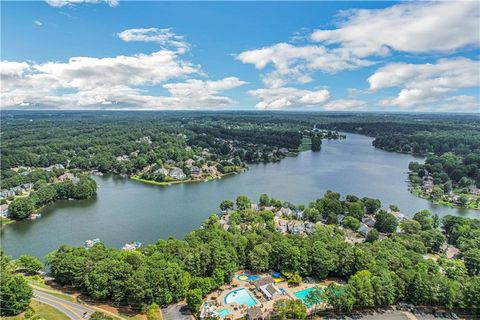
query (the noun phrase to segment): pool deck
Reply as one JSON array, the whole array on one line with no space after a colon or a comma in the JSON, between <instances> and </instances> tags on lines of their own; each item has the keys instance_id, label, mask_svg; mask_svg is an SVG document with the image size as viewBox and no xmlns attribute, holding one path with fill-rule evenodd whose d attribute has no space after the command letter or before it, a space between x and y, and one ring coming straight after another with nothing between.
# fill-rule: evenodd
<instances>
[{"instance_id":1,"label":"pool deck","mask_svg":"<svg viewBox=\"0 0 480 320\"><path fill-rule=\"evenodd\" d=\"M331 282L337 282L334 280L325 280L321 282L302 283L301 285L294 287L289 287L286 281L276 283L275 285L279 288L284 290L286 294L278 296L271 300L267 300L263 294L257 290L251 282L238 279L238 275L246 273L245 271L238 271L233 277L232 282L228 285L224 285L217 290L207 295L206 300L212 305L217 306L217 310L225 309L229 311L229 315L225 319L238 319L244 317L248 309L248 307L244 305L241 306L234 302L227 304L224 303L226 295L233 290L246 289L251 296L257 303L255 306L261 307L265 317L272 316L273 306L276 300L287 299L297 299L294 294L295 292L310 288L317 286L324 288ZM272 275L269 273L257 274L261 277Z\"/></svg>"}]
</instances>

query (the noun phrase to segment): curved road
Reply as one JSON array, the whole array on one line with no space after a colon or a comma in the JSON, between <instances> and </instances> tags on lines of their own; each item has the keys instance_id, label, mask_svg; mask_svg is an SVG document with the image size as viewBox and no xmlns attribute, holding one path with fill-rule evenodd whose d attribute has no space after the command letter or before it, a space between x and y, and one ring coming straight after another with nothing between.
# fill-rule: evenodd
<instances>
[{"instance_id":1,"label":"curved road","mask_svg":"<svg viewBox=\"0 0 480 320\"><path fill-rule=\"evenodd\" d=\"M33 299L51 306L67 315L70 319L75 320L79 320L88 319L95 310L87 307L78 303L65 300L57 297L46 292L34 289L34 295Z\"/></svg>"}]
</instances>

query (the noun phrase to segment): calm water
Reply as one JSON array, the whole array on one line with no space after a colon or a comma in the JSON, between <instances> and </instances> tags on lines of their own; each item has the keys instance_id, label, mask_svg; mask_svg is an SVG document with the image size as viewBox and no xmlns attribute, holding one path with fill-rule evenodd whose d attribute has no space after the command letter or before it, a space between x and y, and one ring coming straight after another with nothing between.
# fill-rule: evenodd
<instances>
[{"instance_id":1,"label":"calm water","mask_svg":"<svg viewBox=\"0 0 480 320\"><path fill-rule=\"evenodd\" d=\"M422 209L428 209L440 215L453 214L480 218L480 212L473 210L461 210L432 204L425 200L411 195L407 189L406 172L409 161L422 159L407 155L386 152L375 148L371 145L372 139L361 135L348 134L347 139L342 141L324 141L320 152L303 152L299 156L285 159L279 163L254 165L245 173L209 182L176 185L165 187L145 184L128 179L113 177L96 177L99 188L96 199L58 202L44 209L42 218L35 221L21 221L4 227L1 232L2 245L6 253L15 257L23 253L42 257L62 244L81 245L86 239L99 238L109 246L120 247L127 242L136 241L151 243L170 236L181 237L201 224L206 217L219 211L218 204L224 199L234 199L237 195L246 194L256 201L261 193L266 193L278 199L290 201L295 204L305 204L321 196L328 189L347 194L379 198L385 206L396 203L403 212L410 215Z\"/></svg>"}]
</instances>

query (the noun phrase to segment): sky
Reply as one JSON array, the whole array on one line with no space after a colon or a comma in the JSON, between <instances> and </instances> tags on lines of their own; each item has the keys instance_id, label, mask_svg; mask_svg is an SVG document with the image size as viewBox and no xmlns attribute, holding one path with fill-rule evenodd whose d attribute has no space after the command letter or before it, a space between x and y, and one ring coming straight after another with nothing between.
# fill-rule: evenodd
<instances>
[{"instance_id":1,"label":"sky","mask_svg":"<svg viewBox=\"0 0 480 320\"><path fill-rule=\"evenodd\" d=\"M1 107L19 109L160 110L273 110L434 112L480 112L480 1L404 2L364 2L360 1L324 2L170 2L105 0L48 0L44 1L1 1Z\"/></svg>"}]
</instances>

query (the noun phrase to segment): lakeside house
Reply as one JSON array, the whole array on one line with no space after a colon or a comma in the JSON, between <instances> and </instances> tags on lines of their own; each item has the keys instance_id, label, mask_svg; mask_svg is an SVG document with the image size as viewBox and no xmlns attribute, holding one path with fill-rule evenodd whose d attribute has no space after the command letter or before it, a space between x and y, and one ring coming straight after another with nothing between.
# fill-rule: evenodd
<instances>
[{"instance_id":1,"label":"lakeside house","mask_svg":"<svg viewBox=\"0 0 480 320\"><path fill-rule=\"evenodd\" d=\"M433 192L434 183L433 181L433 177L429 175L425 175L423 178L422 185L422 190L427 193L429 193L429 194Z\"/></svg>"},{"instance_id":2,"label":"lakeside house","mask_svg":"<svg viewBox=\"0 0 480 320\"><path fill-rule=\"evenodd\" d=\"M191 174L192 178L200 178L201 176L201 169L199 167L195 166L191 166L190 169Z\"/></svg>"},{"instance_id":3,"label":"lakeside house","mask_svg":"<svg viewBox=\"0 0 480 320\"><path fill-rule=\"evenodd\" d=\"M0 216L4 218L7 218L9 215L9 208L8 204L4 204L0 205Z\"/></svg>"},{"instance_id":4,"label":"lakeside house","mask_svg":"<svg viewBox=\"0 0 480 320\"><path fill-rule=\"evenodd\" d=\"M175 167L170 171L169 175L171 178L179 180L187 178L186 177L186 176L182 169L177 167Z\"/></svg>"},{"instance_id":5,"label":"lakeside house","mask_svg":"<svg viewBox=\"0 0 480 320\"><path fill-rule=\"evenodd\" d=\"M133 242L125 244L122 248L122 250L128 251L132 251L137 249L141 247L142 245L142 243L140 242Z\"/></svg>"},{"instance_id":6,"label":"lakeside house","mask_svg":"<svg viewBox=\"0 0 480 320\"><path fill-rule=\"evenodd\" d=\"M472 185L472 186L469 187L468 190L470 194L480 196L480 188L476 188L478 187Z\"/></svg>"},{"instance_id":7,"label":"lakeside house","mask_svg":"<svg viewBox=\"0 0 480 320\"><path fill-rule=\"evenodd\" d=\"M391 214L393 214L396 218L398 223L399 222L400 222L404 220L407 220L407 216L404 214L400 212L398 212L392 211Z\"/></svg>"},{"instance_id":8,"label":"lakeside house","mask_svg":"<svg viewBox=\"0 0 480 320\"><path fill-rule=\"evenodd\" d=\"M70 180L75 184L77 184L80 180L80 179L71 173L67 172L54 179L54 183L63 182L67 181L65 180Z\"/></svg>"},{"instance_id":9,"label":"lakeside house","mask_svg":"<svg viewBox=\"0 0 480 320\"><path fill-rule=\"evenodd\" d=\"M167 169L163 168L161 168L157 169L155 172L154 170L154 175L158 175L157 176L161 175L168 176L169 172Z\"/></svg>"}]
</instances>

